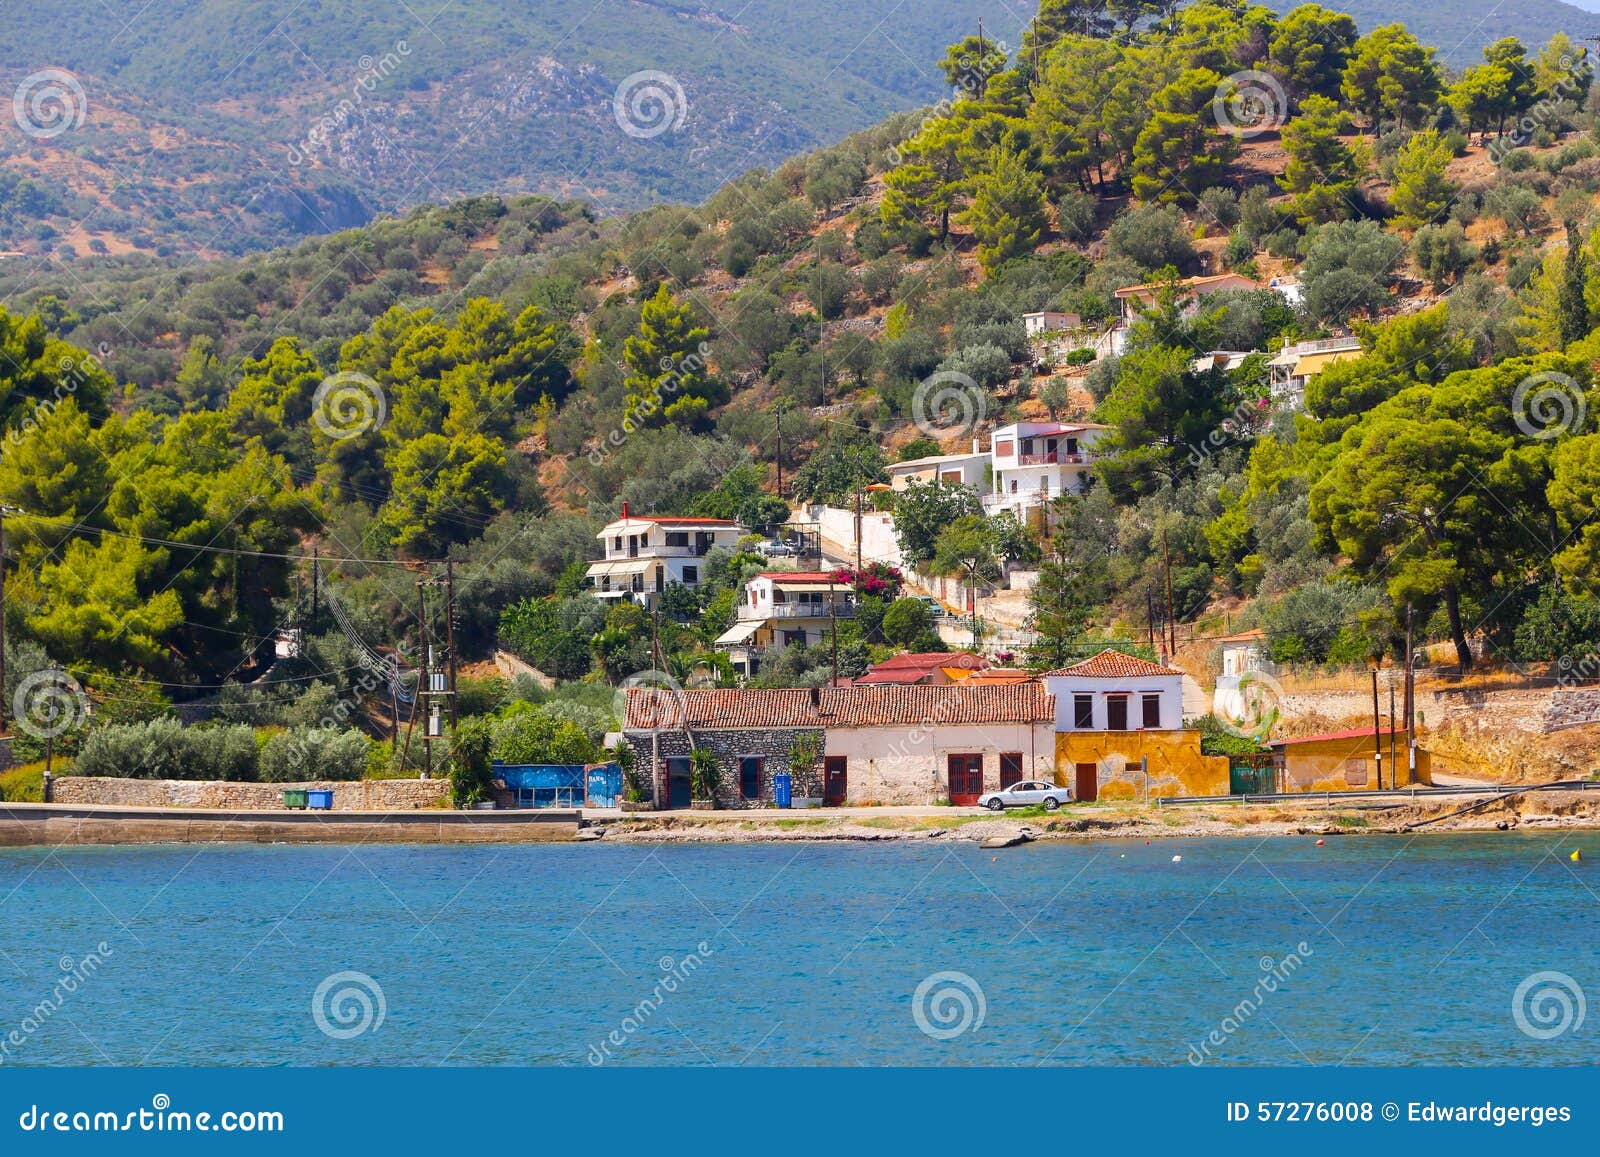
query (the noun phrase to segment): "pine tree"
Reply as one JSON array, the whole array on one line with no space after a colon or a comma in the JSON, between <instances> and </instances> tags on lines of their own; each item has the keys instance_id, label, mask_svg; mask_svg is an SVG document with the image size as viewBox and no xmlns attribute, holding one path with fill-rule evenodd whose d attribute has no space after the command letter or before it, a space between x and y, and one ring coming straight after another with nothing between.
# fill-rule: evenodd
<instances>
[{"instance_id":1,"label":"pine tree","mask_svg":"<svg viewBox=\"0 0 1600 1157\"><path fill-rule=\"evenodd\" d=\"M696 322L691 308L675 299L663 284L643 307L638 332L624 343L624 358L629 370L624 382L626 419L634 426L657 426L669 422L691 425L700 420L709 409L712 399L712 383L707 371L704 348L710 331Z\"/></svg>"},{"instance_id":2,"label":"pine tree","mask_svg":"<svg viewBox=\"0 0 1600 1157\"><path fill-rule=\"evenodd\" d=\"M1565 225L1567 247L1558 299L1558 316L1559 334L1562 345L1568 345L1587 336L1590 328L1588 307L1585 294L1587 281L1587 260L1575 221L1568 220Z\"/></svg>"},{"instance_id":3,"label":"pine tree","mask_svg":"<svg viewBox=\"0 0 1600 1157\"><path fill-rule=\"evenodd\" d=\"M964 217L972 229L980 262L988 272L1008 260L1032 251L1037 245L1047 224L1046 204L1042 177L1030 167L1023 153L999 145L989 152L987 171L977 179L972 202Z\"/></svg>"}]
</instances>

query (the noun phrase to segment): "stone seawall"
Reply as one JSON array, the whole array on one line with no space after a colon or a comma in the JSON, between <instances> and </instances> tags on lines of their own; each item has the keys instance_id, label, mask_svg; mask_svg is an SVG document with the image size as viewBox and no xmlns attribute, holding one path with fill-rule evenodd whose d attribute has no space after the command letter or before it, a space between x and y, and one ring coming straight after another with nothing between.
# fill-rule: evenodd
<instances>
[{"instance_id":1,"label":"stone seawall","mask_svg":"<svg viewBox=\"0 0 1600 1157\"><path fill-rule=\"evenodd\" d=\"M232 810L282 810L285 789L333 791L333 811L400 811L449 808L449 781L442 779L420 780L404 779L339 782L273 783L149 780L103 777L67 777L54 780L51 801L60 804L161 808L165 807Z\"/></svg>"},{"instance_id":2,"label":"stone seawall","mask_svg":"<svg viewBox=\"0 0 1600 1157\"><path fill-rule=\"evenodd\" d=\"M220 812L198 809L42 804L0 804L0 846L57 846L71 844L208 843L313 843L336 844L414 843L515 843L577 840L581 821L579 811L563 809L507 812L434 811L354 812L249 811Z\"/></svg>"}]
</instances>

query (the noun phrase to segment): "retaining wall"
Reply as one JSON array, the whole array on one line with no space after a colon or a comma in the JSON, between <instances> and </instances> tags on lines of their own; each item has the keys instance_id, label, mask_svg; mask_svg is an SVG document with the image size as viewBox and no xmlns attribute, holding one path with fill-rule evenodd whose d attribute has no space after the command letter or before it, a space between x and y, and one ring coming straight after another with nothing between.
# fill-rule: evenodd
<instances>
[{"instance_id":1,"label":"retaining wall","mask_svg":"<svg viewBox=\"0 0 1600 1157\"><path fill-rule=\"evenodd\" d=\"M157 808L168 807L232 810L282 810L285 789L333 791L333 811L399 811L448 808L450 791L447 779L415 780L411 779L292 783L265 783L151 780L68 776L54 779L51 798L53 803Z\"/></svg>"}]
</instances>

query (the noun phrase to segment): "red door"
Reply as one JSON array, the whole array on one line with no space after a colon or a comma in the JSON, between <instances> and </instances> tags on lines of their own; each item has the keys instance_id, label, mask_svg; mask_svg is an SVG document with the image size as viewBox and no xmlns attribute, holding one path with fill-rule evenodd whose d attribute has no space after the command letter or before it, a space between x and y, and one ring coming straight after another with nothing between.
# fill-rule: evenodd
<instances>
[{"instance_id":1,"label":"red door","mask_svg":"<svg viewBox=\"0 0 1600 1157\"><path fill-rule=\"evenodd\" d=\"M950 803L955 806L976 806L982 793L982 754L950 754L947 758L949 795Z\"/></svg>"},{"instance_id":2,"label":"red door","mask_svg":"<svg viewBox=\"0 0 1600 1157\"><path fill-rule=\"evenodd\" d=\"M1094 802L1098 795L1097 773L1098 765L1092 762L1075 764L1075 797L1078 802Z\"/></svg>"},{"instance_id":3,"label":"red door","mask_svg":"<svg viewBox=\"0 0 1600 1157\"><path fill-rule=\"evenodd\" d=\"M842 756L830 756L824 758L824 804L830 806L839 806L845 803L847 795L847 758Z\"/></svg>"},{"instance_id":4,"label":"red door","mask_svg":"<svg viewBox=\"0 0 1600 1157\"><path fill-rule=\"evenodd\" d=\"M1022 780L1023 758L1021 753L1001 753L999 757L999 786L1002 790L1015 784Z\"/></svg>"}]
</instances>

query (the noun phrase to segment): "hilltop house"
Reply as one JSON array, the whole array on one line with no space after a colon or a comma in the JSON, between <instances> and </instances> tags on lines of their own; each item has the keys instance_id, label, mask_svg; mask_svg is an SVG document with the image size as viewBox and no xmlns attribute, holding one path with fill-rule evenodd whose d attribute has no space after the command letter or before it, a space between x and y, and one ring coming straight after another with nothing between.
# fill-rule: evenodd
<instances>
[{"instance_id":1,"label":"hilltop house","mask_svg":"<svg viewBox=\"0 0 1600 1157\"><path fill-rule=\"evenodd\" d=\"M1172 283L1160 282L1128 286L1114 291L1119 310L1118 324L1110 333L1110 353L1119 357L1125 350L1131 329L1141 314L1153 306L1169 285L1176 291L1181 316L1192 317L1198 313L1205 298L1216 293L1228 291L1251 291L1263 288L1258 283L1238 273L1228 272L1216 275L1189 277Z\"/></svg>"},{"instance_id":2,"label":"hilltop house","mask_svg":"<svg viewBox=\"0 0 1600 1157\"><path fill-rule=\"evenodd\" d=\"M968 486L981 495L987 492L990 456L979 448L978 440L974 439L971 452L930 456L894 463L886 467L890 488L895 491L903 491L914 483L921 484L942 481Z\"/></svg>"},{"instance_id":3,"label":"hilltop house","mask_svg":"<svg viewBox=\"0 0 1600 1157\"><path fill-rule=\"evenodd\" d=\"M994 492L982 499L987 514L1007 510L1023 517L1029 508L1041 505L1064 494L1085 494L1096 455L1093 447L1109 427L1093 423L1031 422L1018 422L994 430L991 441L991 465Z\"/></svg>"},{"instance_id":4,"label":"hilltop house","mask_svg":"<svg viewBox=\"0 0 1600 1157\"><path fill-rule=\"evenodd\" d=\"M676 582L693 589L704 577L705 556L715 547L735 548L739 539L749 531L732 520L667 516L631 517L624 502L621 516L597 534L603 546L602 558L591 562L586 570L596 596L602 599L630 598L652 608L668 585Z\"/></svg>"},{"instance_id":5,"label":"hilltop house","mask_svg":"<svg viewBox=\"0 0 1600 1157\"><path fill-rule=\"evenodd\" d=\"M778 653L797 645L815 646L826 642L835 620L853 617L855 610L852 586L838 582L833 572L763 572L748 581L736 610L736 623L715 640L715 646L727 652L736 673L754 676L764 653Z\"/></svg>"},{"instance_id":6,"label":"hilltop house","mask_svg":"<svg viewBox=\"0 0 1600 1157\"><path fill-rule=\"evenodd\" d=\"M1075 800L1091 801L1100 798L1146 798L1150 796L1226 794L1229 790L1228 759L1200 754L1200 731L1183 728L1183 672L1109 649L1085 661L1047 673L1041 678L1054 700L1058 776L1069 776Z\"/></svg>"},{"instance_id":7,"label":"hilltop house","mask_svg":"<svg viewBox=\"0 0 1600 1157\"><path fill-rule=\"evenodd\" d=\"M1066 330L1075 330L1082 327L1080 316L1076 313L1047 310L1025 313L1023 319L1026 336L1030 338L1041 337L1047 333Z\"/></svg>"}]
</instances>

